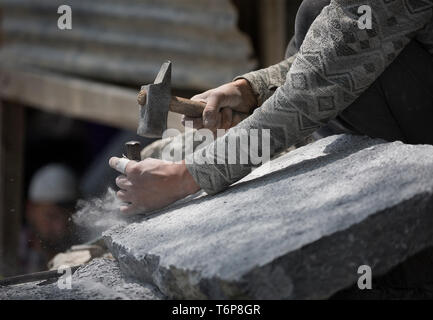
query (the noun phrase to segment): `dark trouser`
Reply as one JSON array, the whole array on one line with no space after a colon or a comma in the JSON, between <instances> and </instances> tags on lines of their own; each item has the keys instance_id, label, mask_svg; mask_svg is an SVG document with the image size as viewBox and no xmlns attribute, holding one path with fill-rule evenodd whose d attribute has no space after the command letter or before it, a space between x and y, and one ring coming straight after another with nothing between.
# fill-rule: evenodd
<instances>
[{"instance_id":1,"label":"dark trouser","mask_svg":"<svg viewBox=\"0 0 433 320\"><path fill-rule=\"evenodd\" d=\"M406 143L417 144L433 144L433 56L426 51L418 41L413 40L375 82L352 104L326 126L316 132L315 137L321 137L341 133L351 133L367 135L371 137L380 138L390 141L400 140ZM287 50L287 54L292 54L299 49L311 24L330 0L304 0L298 11L295 23L295 34Z\"/></svg>"}]
</instances>

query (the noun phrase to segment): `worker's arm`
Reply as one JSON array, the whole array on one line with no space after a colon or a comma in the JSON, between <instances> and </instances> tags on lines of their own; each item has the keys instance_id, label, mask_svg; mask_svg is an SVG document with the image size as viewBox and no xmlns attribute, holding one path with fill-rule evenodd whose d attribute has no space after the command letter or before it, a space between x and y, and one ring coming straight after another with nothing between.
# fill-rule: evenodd
<instances>
[{"instance_id":1,"label":"worker's arm","mask_svg":"<svg viewBox=\"0 0 433 320\"><path fill-rule=\"evenodd\" d=\"M210 145L187 157L187 162L195 162L186 165L189 171L199 185L209 193L215 193L224 189L250 172L251 164L229 164L227 153L223 159L219 153L217 162L217 150L225 149L230 139L239 138L242 134L242 128L248 132L252 129L270 129L271 139L270 151L272 155L306 137L333 118L346 108L368 88L411 40L417 32L428 23L432 15L431 2L417 9L411 7L410 2L402 0L387 2L380 0L332 0L329 6L325 7L312 25L294 62L287 75L285 83L248 118ZM358 8L363 5L368 5L372 8L373 26L372 30L361 30L358 26ZM258 145L259 153L263 146Z\"/></svg>"},{"instance_id":2,"label":"worker's arm","mask_svg":"<svg viewBox=\"0 0 433 320\"><path fill-rule=\"evenodd\" d=\"M431 19L433 3L425 1L414 9L411 1L399 0L390 1L380 0L331 0L331 4L325 8L312 24L300 50L288 73L284 84L249 117L213 143L195 152L186 158L186 163L171 164L160 160L145 160L134 164L117 182L121 199L130 203L123 208L123 212L130 212L160 208L201 188L211 194L222 190L249 173L251 169L251 164L229 164L229 153L222 157L217 151L226 147L230 139L241 137L243 128L247 133L253 129L270 129L270 151L272 155L307 136L347 107L369 87L411 40ZM373 20L373 30L362 30L358 28L358 19L357 8L367 4L372 8ZM115 168L119 158L111 158L109 164ZM239 159L240 148L233 154ZM258 152L262 152L262 145L258 144Z\"/></svg>"},{"instance_id":3,"label":"worker's arm","mask_svg":"<svg viewBox=\"0 0 433 320\"><path fill-rule=\"evenodd\" d=\"M278 63L266 68L255 71L253 71L238 77L234 80L242 79L246 79L250 85L253 92L256 96L257 106L261 106L266 100L274 94L276 89L284 84L288 73L296 57L296 54Z\"/></svg>"}]
</instances>

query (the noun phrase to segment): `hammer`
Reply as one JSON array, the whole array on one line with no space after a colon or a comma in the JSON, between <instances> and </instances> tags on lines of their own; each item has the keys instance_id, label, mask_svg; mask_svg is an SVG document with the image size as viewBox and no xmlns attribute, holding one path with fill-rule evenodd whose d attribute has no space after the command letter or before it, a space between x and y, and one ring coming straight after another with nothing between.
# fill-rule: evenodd
<instances>
[{"instance_id":1,"label":"hammer","mask_svg":"<svg viewBox=\"0 0 433 320\"><path fill-rule=\"evenodd\" d=\"M191 100L171 95L171 61L166 61L161 67L157 76L153 84L142 86L138 98L138 102L140 106L140 119L137 134L145 137L154 138L160 138L167 127L167 118L169 110L173 112L183 114L189 117L201 117L206 104L202 102ZM242 120L250 115L244 113L234 112L234 116Z\"/></svg>"}]
</instances>

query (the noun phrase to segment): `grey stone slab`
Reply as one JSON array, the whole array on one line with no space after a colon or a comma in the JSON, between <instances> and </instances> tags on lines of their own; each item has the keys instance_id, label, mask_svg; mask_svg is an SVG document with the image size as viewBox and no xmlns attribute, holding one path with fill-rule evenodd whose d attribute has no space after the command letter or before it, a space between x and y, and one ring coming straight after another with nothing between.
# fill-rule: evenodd
<instances>
[{"instance_id":1,"label":"grey stone slab","mask_svg":"<svg viewBox=\"0 0 433 320\"><path fill-rule=\"evenodd\" d=\"M175 298L214 298L297 299L326 298L356 282L358 265L371 265L374 277L381 274L433 243L433 146L421 145L405 145L399 142L389 143L364 137L341 135L326 138L287 154L273 161L267 170L262 167L228 190L214 196L206 196L173 206L125 227L118 227L105 232L105 240L124 273L147 283L153 283L167 296Z\"/></svg>"},{"instance_id":2,"label":"grey stone slab","mask_svg":"<svg viewBox=\"0 0 433 320\"><path fill-rule=\"evenodd\" d=\"M152 300L161 299L164 297L157 288L149 284L140 284L124 277L120 271L117 262L111 259L102 258L98 258L78 269L72 276L71 289L60 289L56 281L50 283L42 281L15 285L12 286L0 287L0 300L62 300L71 299L75 300L102 299L135 299Z\"/></svg>"}]
</instances>

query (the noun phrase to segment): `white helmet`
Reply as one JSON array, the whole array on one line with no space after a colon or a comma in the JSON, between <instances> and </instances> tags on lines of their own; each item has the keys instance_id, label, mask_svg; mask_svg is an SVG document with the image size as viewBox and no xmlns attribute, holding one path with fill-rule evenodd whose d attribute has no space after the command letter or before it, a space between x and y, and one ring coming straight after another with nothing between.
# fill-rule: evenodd
<instances>
[{"instance_id":1,"label":"white helmet","mask_svg":"<svg viewBox=\"0 0 433 320\"><path fill-rule=\"evenodd\" d=\"M72 170L64 165L58 164L49 164L39 169L33 176L30 183L28 199L35 202L52 202L56 203L67 202L71 202L77 200L77 180Z\"/></svg>"}]
</instances>

